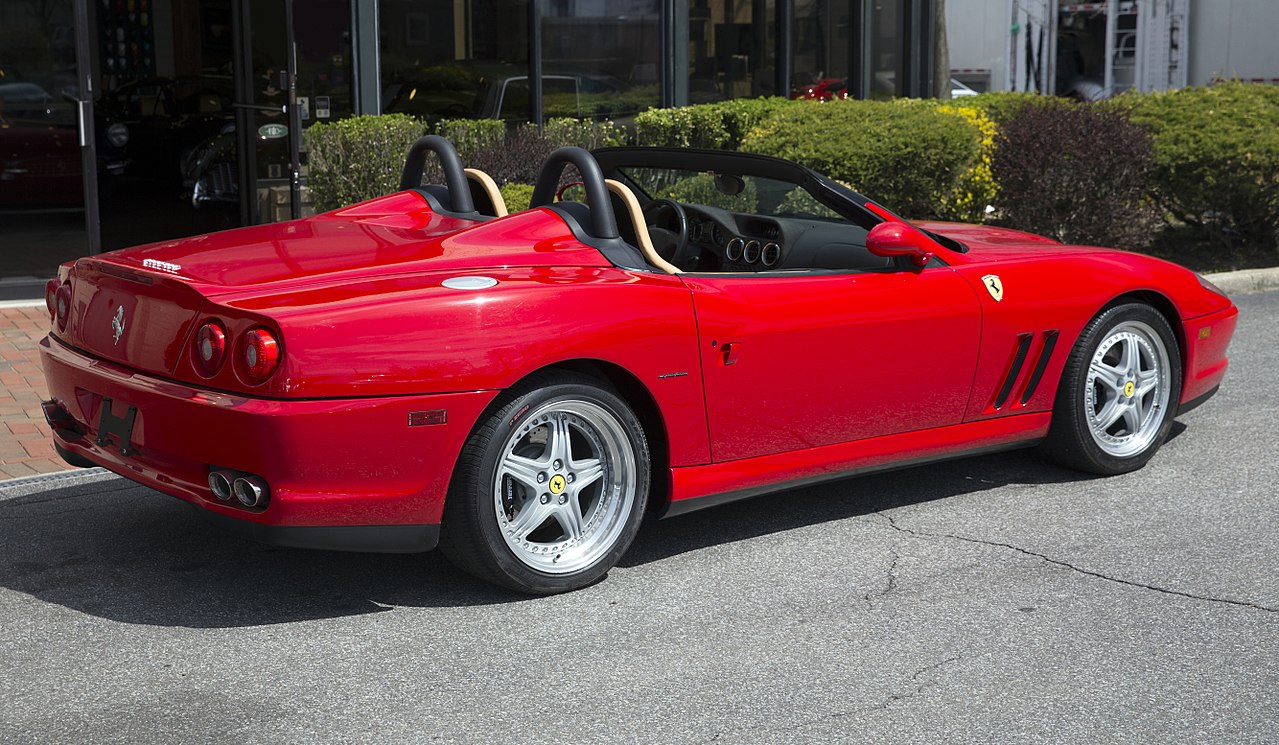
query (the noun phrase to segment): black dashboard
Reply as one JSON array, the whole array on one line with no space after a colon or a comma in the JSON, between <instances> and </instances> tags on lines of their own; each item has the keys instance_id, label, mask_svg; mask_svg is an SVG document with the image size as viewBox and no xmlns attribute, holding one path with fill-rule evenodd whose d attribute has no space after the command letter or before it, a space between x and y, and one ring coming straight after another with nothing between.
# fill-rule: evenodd
<instances>
[{"instance_id":1,"label":"black dashboard","mask_svg":"<svg viewBox=\"0 0 1279 745\"><path fill-rule=\"evenodd\" d=\"M892 268L891 260L874 256L866 250L866 230L856 225L802 217L766 217L740 214L702 205L685 205L690 243L698 248L698 260L693 271L741 273L819 269L840 270L871 270Z\"/></svg>"}]
</instances>

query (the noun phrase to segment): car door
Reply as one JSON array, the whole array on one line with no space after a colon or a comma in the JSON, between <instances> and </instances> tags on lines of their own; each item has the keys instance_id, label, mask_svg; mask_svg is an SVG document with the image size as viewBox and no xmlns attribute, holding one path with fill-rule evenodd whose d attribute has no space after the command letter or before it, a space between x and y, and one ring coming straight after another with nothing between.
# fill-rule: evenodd
<instances>
[{"instance_id":1,"label":"car door","mask_svg":"<svg viewBox=\"0 0 1279 745\"><path fill-rule=\"evenodd\" d=\"M980 341L981 311L974 289L948 267L936 265L919 271L681 275L692 292L696 311L713 461L722 462L961 423L972 385Z\"/></svg>"}]
</instances>

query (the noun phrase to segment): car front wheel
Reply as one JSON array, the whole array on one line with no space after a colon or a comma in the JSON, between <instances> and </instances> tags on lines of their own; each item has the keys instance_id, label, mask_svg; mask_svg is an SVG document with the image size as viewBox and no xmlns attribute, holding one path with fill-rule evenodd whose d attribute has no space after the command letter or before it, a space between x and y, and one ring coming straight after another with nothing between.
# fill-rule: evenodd
<instances>
[{"instance_id":1,"label":"car front wheel","mask_svg":"<svg viewBox=\"0 0 1279 745\"><path fill-rule=\"evenodd\" d=\"M1067 362L1058 392L1049 434L1041 449L1052 458L1066 465L1089 472L1108 475L1132 471L1144 465L1163 443L1171 429L1181 389L1181 361L1175 334L1165 318L1147 304L1131 303L1110 307L1090 322L1081 334Z\"/></svg>"},{"instance_id":2,"label":"car front wheel","mask_svg":"<svg viewBox=\"0 0 1279 745\"><path fill-rule=\"evenodd\" d=\"M546 373L507 393L473 431L461 456L446 501L440 546L452 562L472 575L515 590L533 594L552 594L581 588L599 580L614 566L634 538L645 510L649 484L649 455L643 429L632 411L621 398L593 379L566 373Z\"/></svg>"}]
</instances>

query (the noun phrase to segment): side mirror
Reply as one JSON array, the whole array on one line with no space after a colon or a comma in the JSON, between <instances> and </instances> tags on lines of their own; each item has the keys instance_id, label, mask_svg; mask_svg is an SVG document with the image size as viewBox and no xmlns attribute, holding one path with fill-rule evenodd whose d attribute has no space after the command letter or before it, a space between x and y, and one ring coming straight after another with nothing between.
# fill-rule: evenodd
<instances>
[{"instance_id":1,"label":"side mirror","mask_svg":"<svg viewBox=\"0 0 1279 745\"><path fill-rule=\"evenodd\" d=\"M911 258L912 263L920 267L925 266L935 255L938 245L924 233L905 223L899 222L883 222L873 227L868 233L866 244L870 253L876 256L887 258L906 256Z\"/></svg>"}]
</instances>

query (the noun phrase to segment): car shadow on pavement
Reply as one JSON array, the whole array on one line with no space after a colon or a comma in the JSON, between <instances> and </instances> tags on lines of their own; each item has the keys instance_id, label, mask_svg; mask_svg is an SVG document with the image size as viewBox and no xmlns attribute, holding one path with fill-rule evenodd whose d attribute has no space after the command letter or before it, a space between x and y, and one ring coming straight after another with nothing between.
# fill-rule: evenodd
<instances>
[{"instance_id":1,"label":"car shadow on pavement","mask_svg":"<svg viewBox=\"0 0 1279 745\"><path fill-rule=\"evenodd\" d=\"M423 554L364 554L277 548L239 539L206 522L196 509L179 500L118 478L92 484L61 488L0 500L0 586L84 613L126 623L197 628L243 627L377 613L399 606L452 607L511 602L525 598L475 580L450 566L438 552Z\"/></svg>"},{"instance_id":2,"label":"car shadow on pavement","mask_svg":"<svg viewBox=\"0 0 1279 745\"><path fill-rule=\"evenodd\" d=\"M441 554L360 554L275 548L245 541L209 525L188 504L124 480L116 479L49 489L24 496L0 498L0 585L43 601L123 623L196 628L244 627L378 613L397 607L455 607L537 601L478 581L451 567ZM1060 468L1024 451L955 461L963 466L930 465L842 480L750 499L667 520L648 520L620 565L634 567L703 548L890 509L1017 484L1034 485L1084 480L1090 476ZM1185 428L1176 424L1172 436Z\"/></svg>"},{"instance_id":3,"label":"car shadow on pavement","mask_svg":"<svg viewBox=\"0 0 1279 745\"><path fill-rule=\"evenodd\" d=\"M1015 451L842 479L753 498L646 524L620 565L636 566L714 545L725 544L812 525L862 516L903 506L945 499L1012 485L1035 485L1084 481L1098 477L1057 466L1029 451Z\"/></svg>"}]
</instances>

